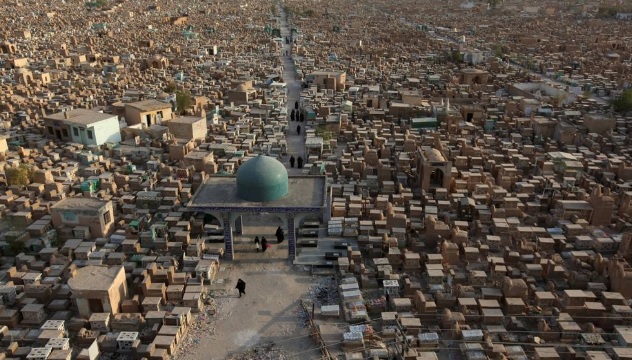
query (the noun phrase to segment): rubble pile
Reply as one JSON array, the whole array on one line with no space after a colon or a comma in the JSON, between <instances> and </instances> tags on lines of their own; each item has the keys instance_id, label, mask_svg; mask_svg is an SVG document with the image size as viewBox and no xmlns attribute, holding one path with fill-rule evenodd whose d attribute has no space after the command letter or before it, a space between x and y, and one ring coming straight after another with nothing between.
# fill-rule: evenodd
<instances>
[{"instance_id":1,"label":"rubble pile","mask_svg":"<svg viewBox=\"0 0 632 360\"><path fill-rule=\"evenodd\" d=\"M232 355L225 360L292 360L299 359L300 357L289 354L285 351L273 343L268 343L266 344L262 344L247 351L238 354Z\"/></svg>"},{"instance_id":2,"label":"rubble pile","mask_svg":"<svg viewBox=\"0 0 632 360\"><path fill-rule=\"evenodd\" d=\"M323 277L315 280L310 286L307 296L316 306L328 305L337 303L339 300L339 296L338 285L336 279L332 277Z\"/></svg>"}]
</instances>

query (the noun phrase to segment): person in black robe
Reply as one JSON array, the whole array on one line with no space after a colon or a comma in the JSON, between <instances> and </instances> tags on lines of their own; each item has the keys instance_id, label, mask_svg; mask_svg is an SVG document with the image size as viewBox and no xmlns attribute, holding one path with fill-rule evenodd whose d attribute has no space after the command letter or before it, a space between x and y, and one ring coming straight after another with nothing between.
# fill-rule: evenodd
<instances>
[{"instance_id":1,"label":"person in black robe","mask_svg":"<svg viewBox=\"0 0 632 360\"><path fill-rule=\"evenodd\" d=\"M303 122L304 120L304 114L302 113L300 113L299 118L300 118L300 122Z\"/></svg>"},{"instance_id":2,"label":"person in black robe","mask_svg":"<svg viewBox=\"0 0 632 360\"><path fill-rule=\"evenodd\" d=\"M297 160L298 164L298 166L296 167L301 168L303 167L303 158L299 156Z\"/></svg>"},{"instance_id":3,"label":"person in black robe","mask_svg":"<svg viewBox=\"0 0 632 360\"><path fill-rule=\"evenodd\" d=\"M243 293L243 295L247 294L245 292L246 283L241 279L238 279L237 285L236 286L236 290L237 288L239 292L239 296L240 298Z\"/></svg>"},{"instance_id":4,"label":"person in black robe","mask_svg":"<svg viewBox=\"0 0 632 360\"><path fill-rule=\"evenodd\" d=\"M298 110L299 104L298 106L298 101L295 101L295 109Z\"/></svg>"},{"instance_id":5,"label":"person in black robe","mask_svg":"<svg viewBox=\"0 0 632 360\"><path fill-rule=\"evenodd\" d=\"M295 160L294 156L291 156L289 160L290 162L291 168L294 168Z\"/></svg>"},{"instance_id":6,"label":"person in black robe","mask_svg":"<svg viewBox=\"0 0 632 360\"><path fill-rule=\"evenodd\" d=\"M267 249L267 239L264 237L263 236L261 240L262 252L265 252Z\"/></svg>"},{"instance_id":7,"label":"person in black robe","mask_svg":"<svg viewBox=\"0 0 632 360\"><path fill-rule=\"evenodd\" d=\"M297 116L297 112L293 109L292 108L291 115L291 121L296 121L297 119L296 120Z\"/></svg>"},{"instance_id":8,"label":"person in black robe","mask_svg":"<svg viewBox=\"0 0 632 360\"><path fill-rule=\"evenodd\" d=\"M277 243L280 243L284 241L284 234L283 229L279 226L276 231L275 235L277 239Z\"/></svg>"},{"instance_id":9,"label":"person in black robe","mask_svg":"<svg viewBox=\"0 0 632 360\"><path fill-rule=\"evenodd\" d=\"M261 251L260 250L260 241L258 236L256 236L254 240L254 244L255 242L257 252Z\"/></svg>"},{"instance_id":10,"label":"person in black robe","mask_svg":"<svg viewBox=\"0 0 632 360\"><path fill-rule=\"evenodd\" d=\"M300 125L298 125L297 128L297 134L300 135L301 129Z\"/></svg>"}]
</instances>

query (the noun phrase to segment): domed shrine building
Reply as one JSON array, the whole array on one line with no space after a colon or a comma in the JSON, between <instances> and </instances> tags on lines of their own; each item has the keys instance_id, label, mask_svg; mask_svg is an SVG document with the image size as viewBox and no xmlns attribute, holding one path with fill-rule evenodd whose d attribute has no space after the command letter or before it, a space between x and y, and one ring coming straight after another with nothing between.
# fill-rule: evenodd
<instances>
[{"instance_id":1,"label":"domed shrine building","mask_svg":"<svg viewBox=\"0 0 632 360\"><path fill-rule=\"evenodd\" d=\"M288 176L287 170L283 164L274 158L263 155L259 155L243 162L239 167L235 176L227 176L217 175L208 177L199 188L187 206L190 211L209 213L222 221L224 230L225 258L230 259L234 258L233 239L233 231L248 225L242 223L242 215L250 213L278 213L284 221L284 228L287 229L288 257L293 260L296 253L296 229L302 218L309 215L316 215L322 220L326 220L328 203L325 176Z\"/></svg>"}]
</instances>

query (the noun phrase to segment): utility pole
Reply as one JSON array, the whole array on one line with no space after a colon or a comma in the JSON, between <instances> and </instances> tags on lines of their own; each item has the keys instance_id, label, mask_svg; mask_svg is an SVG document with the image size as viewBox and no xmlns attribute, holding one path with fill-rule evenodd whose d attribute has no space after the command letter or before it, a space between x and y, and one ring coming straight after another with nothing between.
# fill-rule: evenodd
<instances>
[{"instance_id":1,"label":"utility pole","mask_svg":"<svg viewBox=\"0 0 632 360\"><path fill-rule=\"evenodd\" d=\"M396 324L398 335L401 336L401 343L396 337L394 345L398 354L396 356L398 360L403 360L405 354L408 350L410 346L409 341L407 337L407 328L401 325L399 316L397 314L395 318L396 320ZM389 352L390 354L390 349Z\"/></svg>"}]
</instances>

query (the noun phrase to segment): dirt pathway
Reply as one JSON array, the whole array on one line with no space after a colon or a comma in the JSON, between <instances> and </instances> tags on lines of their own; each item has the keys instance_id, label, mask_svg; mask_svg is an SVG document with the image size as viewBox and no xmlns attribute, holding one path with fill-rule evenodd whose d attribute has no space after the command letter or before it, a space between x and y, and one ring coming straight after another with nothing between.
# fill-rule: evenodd
<instances>
[{"instance_id":1,"label":"dirt pathway","mask_svg":"<svg viewBox=\"0 0 632 360\"><path fill-rule=\"evenodd\" d=\"M271 343L283 351L284 356L267 357L260 351L261 359L275 358L280 359L320 359L320 352L299 317L300 305L299 301L308 291L309 287L317 278L311 276L307 268L291 265L287 261L287 247L285 243L277 244L273 235L280 220L270 215L251 216L244 217L244 234L235 236L235 261L221 263L221 269L217 278L219 283L211 287L217 309L216 315L202 315L190 333L176 358L180 360L211 360L230 359L232 355ZM264 253L256 253L253 240L256 235L266 237L273 247ZM234 287L239 277L246 282L246 295L239 298L237 291Z\"/></svg>"},{"instance_id":2,"label":"dirt pathway","mask_svg":"<svg viewBox=\"0 0 632 360\"><path fill-rule=\"evenodd\" d=\"M288 93L288 99L287 106L288 116L295 107L295 102L299 101L300 97L300 93L302 89L301 82L297 80L297 72L292 59L293 54L291 44L285 44L285 38L291 36L291 30L282 11L280 21L280 29L283 40L283 44L281 57L283 62L284 71L283 78L287 85ZM305 126L306 122L289 121L288 129L286 133L286 137L288 150L288 156L284 159L290 175L300 174L302 170L295 168L289 168L289 157L293 155L296 159L300 156L307 160L304 153L305 147ZM301 125L301 134L297 135L297 126ZM287 51L291 56L283 56Z\"/></svg>"}]
</instances>

